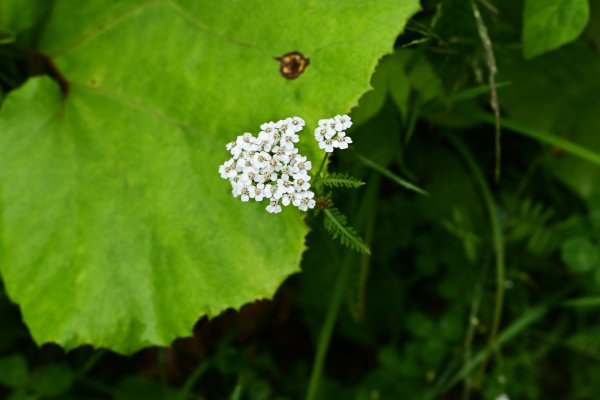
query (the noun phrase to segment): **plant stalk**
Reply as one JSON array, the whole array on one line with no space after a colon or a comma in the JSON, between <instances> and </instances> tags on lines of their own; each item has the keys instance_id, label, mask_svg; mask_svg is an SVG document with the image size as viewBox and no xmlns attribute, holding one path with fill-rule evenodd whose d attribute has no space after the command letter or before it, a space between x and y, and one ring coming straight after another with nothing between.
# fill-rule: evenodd
<instances>
[{"instance_id":1,"label":"plant stalk","mask_svg":"<svg viewBox=\"0 0 600 400\"><path fill-rule=\"evenodd\" d=\"M306 400L316 400L317 394L322 374L325 358L340 307L343 300L350 269L345 263L340 263L339 274L329 304L325 320L318 339L316 355L314 359Z\"/></svg>"},{"instance_id":2,"label":"plant stalk","mask_svg":"<svg viewBox=\"0 0 600 400\"><path fill-rule=\"evenodd\" d=\"M457 139L449 135L450 140L471 170L482 196L488 212L489 220L492 230L492 238L495 258L496 276L496 288L494 310L492 322L486 350L486 356L484 360L482 369L484 369L493 352L499 355L500 351L497 336L500 325L504 303L505 285L505 243L502 228L497 213L496 205L492 194L479 167L465 146Z\"/></svg>"},{"instance_id":3,"label":"plant stalk","mask_svg":"<svg viewBox=\"0 0 600 400\"><path fill-rule=\"evenodd\" d=\"M313 185L317 185L316 184L320 178L322 170L326 164L327 161L330 154L326 152L324 157L317 172L314 177L314 180Z\"/></svg>"}]
</instances>

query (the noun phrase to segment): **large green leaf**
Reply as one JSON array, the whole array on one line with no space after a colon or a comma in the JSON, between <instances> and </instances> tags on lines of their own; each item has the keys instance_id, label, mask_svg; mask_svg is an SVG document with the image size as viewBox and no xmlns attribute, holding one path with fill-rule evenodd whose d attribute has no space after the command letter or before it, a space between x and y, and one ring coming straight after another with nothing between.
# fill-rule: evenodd
<instances>
[{"instance_id":1,"label":"large green leaf","mask_svg":"<svg viewBox=\"0 0 600 400\"><path fill-rule=\"evenodd\" d=\"M227 157L223 144L245 131L254 131L264 121L301 114L313 128L317 119L348 111L369 86L369 79L379 58L392 50L392 44L409 17L419 9L418 0L378 1L261 1L56 0L40 40L41 51L48 55L69 84L67 94L50 78L34 78L5 99L0 115L0 268L10 297L18 303L36 342L56 341L69 349L86 342L128 353L150 344L169 344L175 337L188 335L199 315L214 316L228 307L237 307L254 299L271 296L284 278L298 270L307 229L299 212L289 209L279 216L265 213L263 205L242 203L232 197L227 182L221 180L216 169ZM296 81L282 78L275 57L298 50L311 59L309 67ZM308 133L302 138L304 149L316 154Z\"/></svg>"},{"instance_id":2,"label":"large green leaf","mask_svg":"<svg viewBox=\"0 0 600 400\"><path fill-rule=\"evenodd\" d=\"M526 58L531 58L557 48L574 40L582 33L587 23L589 15L589 7L588 0L526 0L524 10L523 41L523 51Z\"/></svg>"}]
</instances>

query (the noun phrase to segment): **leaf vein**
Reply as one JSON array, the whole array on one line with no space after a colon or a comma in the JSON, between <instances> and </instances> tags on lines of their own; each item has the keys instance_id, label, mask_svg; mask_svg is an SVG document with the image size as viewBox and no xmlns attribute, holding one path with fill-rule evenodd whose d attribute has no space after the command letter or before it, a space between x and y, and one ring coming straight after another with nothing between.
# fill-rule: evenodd
<instances>
[{"instance_id":1,"label":"leaf vein","mask_svg":"<svg viewBox=\"0 0 600 400\"><path fill-rule=\"evenodd\" d=\"M152 6L158 4L161 0L148 0L116 16L111 20L104 22L100 24L76 38L62 48L49 54L50 58L60 56L67 52L72 50L98 37L136 15L148 9Z\"/></svg>"}]
</instances>

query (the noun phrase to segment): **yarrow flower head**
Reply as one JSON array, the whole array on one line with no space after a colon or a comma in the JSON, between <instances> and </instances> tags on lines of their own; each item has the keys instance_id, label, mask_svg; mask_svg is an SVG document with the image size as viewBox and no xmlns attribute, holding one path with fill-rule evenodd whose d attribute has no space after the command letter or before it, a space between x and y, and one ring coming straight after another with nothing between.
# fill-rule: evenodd
<instances>
[{"instance_id":1,"label":"yarrow flower head","mask_svg":"<svg viewBox=\"0 0 600 400\"><path fill-rule=\"evenodd\" d=\"M240 197L241 201L246 202L252 199L259 202L265 200L269 203L265 209L271 213L278 213L282 211L281 205L286 206L292 204L304 212L315 207L314 194L311 190L309 170L313 167L306 157L299 154L295 145L299 140L298 132L302 130L305 123L301 117L293 117L275 122L268 122L261 125L261 130L256 138L250 132L239 136L235 141L227 144L226 148L230 153L232 157L219 167L219 172L222 178L230 181L233 197Z\"/></svg>"},{"instance_id":2,"label":"yarrow flower head","mask_svg":"<svg viewBox=\"0 0 600 400\"><path fill-rule=\"evenodd\" d=\"M345 131L352 126L351 118L347 115L337 115L332 118L319 120L318 126L315 130L315 139L317 140L319 147L329 153L333 152L335 148L342 149L347 149L352 140L349 136L347 136Z\"/></svg>"}]
</instances>

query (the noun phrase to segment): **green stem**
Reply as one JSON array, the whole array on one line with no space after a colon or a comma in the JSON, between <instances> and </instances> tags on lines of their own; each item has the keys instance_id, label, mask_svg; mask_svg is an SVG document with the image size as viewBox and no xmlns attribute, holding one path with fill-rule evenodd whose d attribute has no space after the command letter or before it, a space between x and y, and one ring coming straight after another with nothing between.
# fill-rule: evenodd
<instances>
[{"instance_id":1,"label":"green stem","mask_svg":"<svg viewBox=\"0 0 600 400\"><path fill-rule=\"evenodd\" d=\"M465 337L464 350L463 365L466 366L470 364L472 357L472 348L475 335L475 330L478 324L477 314L478 316L481 301L483 281L487 271L487 267L490 262L487 260L479 271L469 313L467 332ZM467 373L464 378L463 397L466 400L470 399L471 381L471 376Z\"/></svg>"},{"instance_id":2,"label":"green stem","mask_svg":"<svg viewBox=\"0 0 600 400\"><path fill-rule=\"evenodd\" d=\"M189 376L181 388L179 392L179 397L178 395L179 400L188 400L193 389L193 388L199 380L205 373L209 367L209 362L205 361L200 364Z\"/></svg>"},{"instance_id":3,"label":"green stem","mask_svg":"<svg viewBox=\"0 0 600 400\"><path fill-rule=\"evenodd\" d=\"M320 178L322 170L326 164L327 161L330 154L326 152L324 157L317 172L314 177L314 180L313 185L317 185L316 184Z\"/></svg>"},{"instance_id":4,"label":"green stem","mask_svg":"<svg viewBox=\"0 0 600 400\"><path fill-rule=\"evenodd\" d=\"M163 398L168 399L169 395L168 394L168 384L167 380L166 359L166 350L167 349L163 348L158 349L157 360L159 371L161 386L163 393Z\"/></svg>"},{"instance_id":5,"label":"green stem","mask_svg":"<svg viewBox=\"0 0 600 400\"><path fill-rule=\"evenodd\" d=\"M97 363L104 356L105 352L105 351L101 350L97 350L92 353L92 354L78 370L76 373L77 378L78 377L82 377L88 373Z\"/></svg>"},{"instance_id":6,"label":"green stem","mask_svg":"<svg viewBox=\"0 0 600 400\"><path fill-rule=\"evenodd\" d=\"M332 258L331 264L335 265L339 265L337 279L329 303L325 320L319 334L319 338L317 344L317 349L313 365L306 398L308 400L314 400L317 398L319 385L323 370L325 359L335 324L345 294L352 269L351 263L354 259L353 255L346 252L344 258L340 260L331 240L326 240L327 245L330 246ZM357 228L361 228L366 223L372 224L376 214L376 209L375 204L379 190L379 179L369 179L374 180L374 184L368 186L367 191L362 199L360 209L357 216Z\"/></svg>"},{"instance_id":7,"label":"green stem","mask_svg":"<svg viewBox=\"0 0 600 400\"><path fill-rule=\"evenodd\" d=\"M492 42L489 36L487 28L478 8L474 0L470 0L473 13L477 26L479 36L483 47L488 68L488 84L490 88L490 105L494 114L495 138L495 179L497 184L500 180L501 166L501 120L500 109L497 91L496 78L498 70L493 49Z\"/></svg>"},{"instance_id":8,"label":"green stem","mask_svg":"<svg viewBox=\"0 0 600 400\"><path fill-rule=\"evenodd\" d=\"M499 353L499 344L496 339L500 324L504 302L505 282L505 254L503 233L497 213L495 203L490 189L479 167L465 146L458 140L452 136L449 136L450 140L471 170L483 197L487 209L490 222L492 229L493 244L495 255L496 277L496 287L494 311L491 329L487 345L486 356L483 365L484 367L493 352Z\"/></svg>"},{"instance_id":9,"label":"green stem","mask_svg":"<svg viewBox=\"0 0 600 400\"><path fill-rule=\"evenodd\" d=\"M420 114L421 106L421 100L417 99L414 109L409 118L407 126L406 133L404 139L404 145L402 150L405 150L413 135L415 130L417 121Z\"/></svg>"},{"instance_id":10,"label":"green stem","mask_svg":"<svg viewBox=\"0 0 600 400\"><path fill-rule=\"evenodd\" d=\"M109 385L102 382L98 381L85 377L82 377L77 380L81 385L89 388L101 393L108 395L108 398L121 398L122 394L115 388Z\"/></svg>"},{"instance_id":11,"label":"green stem","mask_svg":"<svg viewBox=\"0 0 600 400\"><path fill-rule=\"evenodd\" d=\"M549 312L553 306L560 302L575 289L575 285L570 285L554 295L543 303L530 308L523 314L519 317L515 319L498 335L497 344L499 346L511 341L516 337L528 329L532 325L537 322ZM429 400L444 398L442 395L451 389L474 370L479 365L485 363L486 357L486 351L484 350L475 355L467 365L463 365L450 379L440 379L433 389L424 399Z\"/></svg>"},{"instance_id":12,"label":"green stem","mask_svg":"<svg viewBox=\"0 0 600 400\"><path fill-rule=\"evenodd\" d=\"M312 369L306 400L315 400L316 398L322 374L325 358L337 317L344 295L350 268L341 263L337 281L330 299L325 321L321 329L317 346L316 354Z\"/></svg>"}]
</instances>

